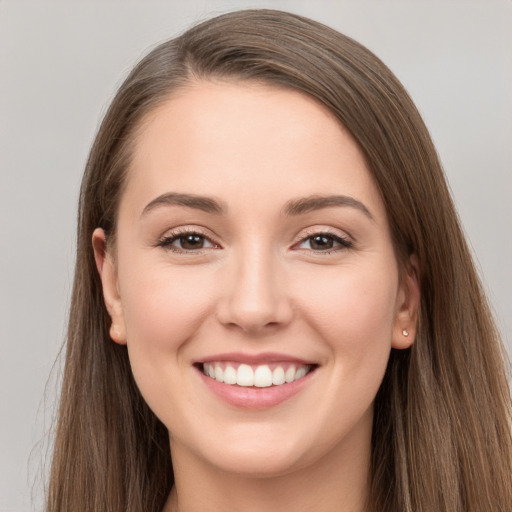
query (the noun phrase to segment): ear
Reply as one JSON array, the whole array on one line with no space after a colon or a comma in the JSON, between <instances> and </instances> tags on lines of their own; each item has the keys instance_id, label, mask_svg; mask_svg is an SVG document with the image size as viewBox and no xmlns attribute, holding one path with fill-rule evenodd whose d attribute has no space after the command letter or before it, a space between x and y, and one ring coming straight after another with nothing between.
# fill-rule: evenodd
<instances>
[{"instance_id":1,"label":"ear","mask_svg":"<svg viewBox=\"0 0 512 512\"><path fill-rule=\"evenodd\" d=\"M397 306L395 322L392 337L392 347L396 349L405 349L410 347L413 343L417 332L418 314L420 303L419 264L416 255L411 255L407 264L406 269L400 283L397 298Z\"/></svg>"},{"instance_id":2,"label":"ear","mask_svg":"<svg viewBox=\"0 0 512 512\"><path fill-rule=\"evenodd\" d=\"M117 273L112 255L108 253L105 233L100 227L93 232L92 241L97 269L102 283L104 301L112 322L110 329L110 336L114 342L124 345L126 342L126 331L122 306L117 281Z\"/></svg>"}]
</instances>

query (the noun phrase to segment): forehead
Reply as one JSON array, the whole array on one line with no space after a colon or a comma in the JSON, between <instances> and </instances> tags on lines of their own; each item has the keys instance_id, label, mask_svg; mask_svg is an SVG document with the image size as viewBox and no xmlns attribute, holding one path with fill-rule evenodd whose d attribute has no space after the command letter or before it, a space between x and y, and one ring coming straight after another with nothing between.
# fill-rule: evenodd
<instances>
[{"instance_id":1,"label":"forehead","mask_svg":"<svg viewBox=\"0 0 512 512\"><path fill-rule=\"evenodd\" d=\"M158 195L167 192L206 194L224 199L250 201L275 199L283 202L294 196L326 195L334 193L348 193L371 202L383 213L379 195L361 152L349 133L326 108L309 96L293 90L254 83L198 82L177 91L143 120L135 139L135 150L128 176L127 192L143 196L146 203ZM263 192L265 197L258 197Z\"/></svg>"}]
</instances>

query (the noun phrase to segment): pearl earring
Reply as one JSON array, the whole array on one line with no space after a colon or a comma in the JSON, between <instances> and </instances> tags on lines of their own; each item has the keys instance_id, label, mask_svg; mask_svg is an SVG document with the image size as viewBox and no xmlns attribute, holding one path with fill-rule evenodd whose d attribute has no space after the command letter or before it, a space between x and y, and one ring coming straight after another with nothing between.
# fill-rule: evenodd
<instances>
[{"instance_id":1,"label":"pearl earring","mask_svg":"<svg viewBox=\"0 0 512 512\"><path fill-rule=\"evenodd\" d=\"M404 337L408 337L409 336L409 332L408 331L404 329L402 332L402 333Z\"/></svg>"}]
</instances>

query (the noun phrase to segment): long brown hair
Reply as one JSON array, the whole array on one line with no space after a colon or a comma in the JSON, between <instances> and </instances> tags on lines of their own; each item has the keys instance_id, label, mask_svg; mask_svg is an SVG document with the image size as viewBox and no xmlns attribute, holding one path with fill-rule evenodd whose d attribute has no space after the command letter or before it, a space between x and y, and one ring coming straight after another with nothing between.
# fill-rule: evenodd
<instances>
[{"instance_id":1,"label":"long brown hair","mask_svg":"<svg viewBox=\"0 0 512 512\"><path fill-rule=\"evenodd\" d=\"M375 401L369 510L380 512L492 512L512 510L512 468L511 399L506 377L504 352L461 230L435 149L420 115L401 84L381 61L360 44L319 23L291 14L266 9L234 12L203 22L180 36L157 47L136 66L120 88L103 121L88 160L82 184L79 209L77 258L68 334L65 369L48 498L48 512L161 511L174 480L167 431L142 399L131 374L126 348L109 340L110 319L105 308L91 244L92 230L101 226L111 241L115 236L117 208L131 157L133 141L142 119L177 89L196 79L254 80L301 91L327 107L350 132L360 146L386 207L397 257L402 266L411 253L417 256L421 273L421 302L418 332L411 350L392 351L387 371Z\"/></svg>"}]
</instances>

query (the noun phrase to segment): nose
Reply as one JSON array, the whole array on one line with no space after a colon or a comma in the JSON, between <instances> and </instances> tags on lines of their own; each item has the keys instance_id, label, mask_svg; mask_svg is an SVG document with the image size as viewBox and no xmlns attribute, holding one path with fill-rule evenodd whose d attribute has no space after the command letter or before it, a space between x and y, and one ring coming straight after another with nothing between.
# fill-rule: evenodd
<instances>
[{"instance_id":1,"label":"nose","mask_svg":"<svg viewBox=\"0 0 512 512\"><path fill-rule=\"evenodd\" d=\"M230 267L225 273L230 275L224 281L222 297L218 303L217 316L220 322L227 327L240 329L247 334L254 335L262 335L279 329L288 324L293 316L293 306L286 290L284 275L278 257L273 257L271 251L254 248L246 253L233 257Z\"/></svg>"}]
</instances>

